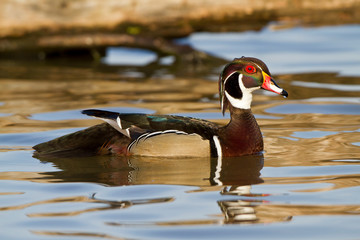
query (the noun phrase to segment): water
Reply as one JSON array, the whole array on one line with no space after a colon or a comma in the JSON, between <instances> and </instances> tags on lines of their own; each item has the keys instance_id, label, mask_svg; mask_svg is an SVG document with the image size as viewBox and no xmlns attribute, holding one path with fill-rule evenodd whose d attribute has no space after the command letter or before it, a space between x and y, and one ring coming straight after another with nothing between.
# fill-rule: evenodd
<instances>
[{"instance_id":1,"label":"water","mask_svg":"<svg viewBox=\"0 0 360 240\"><path fill-rule=\"evenodd\" d=\"M358 44L360 37L359 25L355 25L309 28L298 27L290 29L274 31L272 25L259 32L247 32L240 35L237 33L226 33L222 34L210 33L197 33L179 42L190 44L196 48L222 57L231 60L236 56L255 56L266 62L272 73L283 74L288 73L311 72L337 72L343 75L359 76L359 72L357 68L360 63L359 55L360 51ZM276 27L276 23L272 24Z\"/></svg>"},{"instance_id":2,"label":"water","mask_svg":"<svg viewBox=\"0 0 360 240\"><path fill-rule=\"evenodd\" d=\"M221 34L196 34L182 41L201 49L229 59L243 55L257 56L267 62L279 84L289 92L290 97L286 99L260 91L254 96L253 111L264 135L265 151L263 155L238 158L222 161L206 159L124 158L106 156L85 158L75 156L67 158L34 158L31 146L101 122L79 114L81 109L98 108L124 112L137 112L185 115L209 119L222 124L226 123L228 115L222 117L219 108L216 77L221 67L207 70L208 74L184 77L176 71L171 73L172 58L166 59L151 71L143 66L154 57L147 52L116 49L113 56L102 61L109 65L86 63L24 63L4 61L0 66L0 166L0 235L2 239L240 239L358 239L360 235L358 224L360 219L360 146L359 49L358 43L360 25L317 28L298 28L275 31L270 27L260 32ZM127 66L117 66L127 54L144 55L142 60ZM254 43L262 43L259 50Z\"/></svg>"}]
</instances>

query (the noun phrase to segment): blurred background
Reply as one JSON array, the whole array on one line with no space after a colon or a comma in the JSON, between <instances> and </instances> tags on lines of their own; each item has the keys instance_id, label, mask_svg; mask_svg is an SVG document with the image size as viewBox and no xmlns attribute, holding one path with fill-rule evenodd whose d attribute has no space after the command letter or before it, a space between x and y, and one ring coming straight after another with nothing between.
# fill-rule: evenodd
<instances>
[{"instance_id":1,"label":"blurred background","mask_svg":"<svg viewBox=\"0 0 360 240\"><path fill-rule=\"evenodd\" d=\"M214 56L225 58L233 58L233 51L256 55L264 55L270 51L278 52L290 51L286 45L298 43L297 49L302 48L309 51L322 51L327 46L320 46L326 40L327 34L312 34L318 30L302 32L299 28L318 28L322 26L335 26L360 23L359 0L330 1L326 0L313 1L301 0L267 0L226 0L218 2L203 0L194 2L185 0L165 0L157 3L147 0L126 0L122 1L110 0L104 2L96 0L78 0L74 1L60 0L31 0L27 1L5 0L0 3L0 59L34 60L48 60L81 57L91 59L96 63L100 62L109 65L143 65L150 62L160 64L173 65L173 58L167 58L160 61L163 56L174 56L176 60L196 63L215 60ZM149 50L141 61L137 56L127 56L128 51L112 47L129 47ZM237 39L231 35L223 36L219 33L227 32L248 32ZM312 38L316 38L318 46L304 46ZM211 35L196 35L200 32L216 33L216 38ZM246 40L250 41L251 47L244 44ZM333 35L343 35L342 30ZM229 49L223 49L230 44ZM133 55L137 52L132 50Z\"/></svg>"}]
</instances>

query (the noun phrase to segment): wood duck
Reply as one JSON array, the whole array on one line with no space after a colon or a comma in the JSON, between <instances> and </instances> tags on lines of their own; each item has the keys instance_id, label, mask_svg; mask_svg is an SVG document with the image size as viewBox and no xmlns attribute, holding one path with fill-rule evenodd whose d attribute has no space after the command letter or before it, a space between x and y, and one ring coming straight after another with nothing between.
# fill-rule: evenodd
<instances>
[{"instance_id":1,"label":"wood duck","mask_svg":"<svg viewBox=\"0 0 360 240\"><path fill-rule=\"evenodd\" d=\"M174 157L232 157L259 153L263 151L263 138L259 127L251 111L252 92L261 88L287 97L288 93L276 84L264 62L256 58L248 57L236 58L225 66L219 78L219 93L221 110L223 115L228 108L231 117L230 122L223 127L206 120L170 115L132 114L119 113L93 109L85 110L81 113L101 119L113 127L112 131L107 130L112 136L112 140L101 145L98 152L122 155L159 156ZM33 148L39 151L45 148L39 144ZM100 135L98 130L96 136Z\"/></svg>"}]
</instances>

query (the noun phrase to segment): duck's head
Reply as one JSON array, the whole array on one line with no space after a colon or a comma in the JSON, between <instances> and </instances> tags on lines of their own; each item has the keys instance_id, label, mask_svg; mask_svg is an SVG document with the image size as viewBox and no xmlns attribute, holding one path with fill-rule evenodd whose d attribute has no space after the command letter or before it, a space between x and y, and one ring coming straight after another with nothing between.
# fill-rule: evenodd
<instances>
[{"instance_id":1,"label":"duck's head","mask_svg":"<svg viewBox=\"0 0 360 240\"><path fill-rule=\"evenodd\" d=\"M252 92L260 88L277 93L287 98L288 93L283 89L278 86L272 77L265 63L256 58L250 57L242 57L240 58L236 58L230 63L225 66L220 76L219 83L219 90L222 113L224 114L230 103L234 108L246 109L250 109L252 98Z\"/></svg>"}]
</instances>

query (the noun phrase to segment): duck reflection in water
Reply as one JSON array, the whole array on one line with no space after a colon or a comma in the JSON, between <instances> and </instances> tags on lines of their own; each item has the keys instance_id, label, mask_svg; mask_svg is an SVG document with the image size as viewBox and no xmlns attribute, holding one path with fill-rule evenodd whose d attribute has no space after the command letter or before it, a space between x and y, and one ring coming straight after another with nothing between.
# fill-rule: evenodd
<instances>
[{"instance_id":1,"label":"duck reflection in water","mask_svg":"<svg viewBox=\"0 0 360 240\"><path fill-rule=\"evenodd\" d=\"M263 182L260 176L260 171L263 167L264 158L262 154L228 158L177 158L147 157L133 156L129 157L109 156L75 157L54 158L36 157L43 162L50 162L63 171L45 173L48 179L52 179L65 182L92 182L104 184L111 186L150 184L163 184L186 185L204 187L202 186L249 185Z\"/></svg>"},{"instance_id":2,"label":"duck reflection in water","mask_svg":"<svg viewBox=\"0 0 360 240\"><path fill-rule=\"evenodd\" d=\"M74 182L91 182L103 184L110 186L137 185L146 184L162 184L198 186L200 191L220 191L221 194L235 194L246 197L250 195L251 185L264 182L260 176L260 172L263 167L264 159L263 154L231 158L226 158L222 159L214 158L180 158L182 159L166 158L132 157L100 156L71 158L39 158L43 162L50 162L62 171L44 173L44 177L49 181ZM256 219L255 212L251 202L243 201L219 201L218 203L224 216L224 223L239 221L239 219L248 221ZM143 203L163 202L163 199L149 199ZM127 200L127 204L123 204L121 208L132 206L131 200ZM107 202L103 199L97 199L95 194L91 199L105 203ZM109 206L114 207L114 202L109 200ZM246 192L239 192L240 189L246 189ZM172 200L166 198L166 202ZM134 206L139 203L134 202Z\"/></svg>"}]
</instances>

